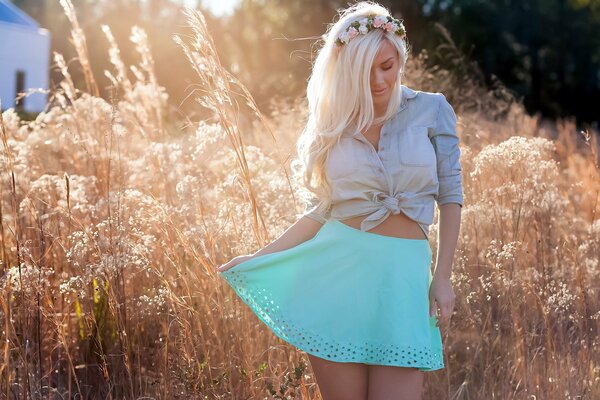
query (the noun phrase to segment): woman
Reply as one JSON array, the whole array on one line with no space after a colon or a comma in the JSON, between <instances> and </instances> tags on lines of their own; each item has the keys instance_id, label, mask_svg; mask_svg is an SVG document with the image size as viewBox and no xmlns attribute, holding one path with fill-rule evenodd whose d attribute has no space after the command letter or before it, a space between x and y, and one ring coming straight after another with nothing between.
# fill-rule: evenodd
<instances>
[{"instance_id":1,"label":"woman","mask_svg":"<svg viewBox=\"0 0 600 400\"><path fill-rule=\"evenodd\" d=\"M447 326L455 304L450 275L459 229L463 198L459 142L454 111L441 93L415 91L401 84L400 80L408 55L404 27L386 8L371 2L360 2L341 12L340 19L328 28L323 47L319 50L308 85L309 119L298 143L304 185L314 194L313 207L276 240L254 254L236 257L219 268L220 274L260 319L278 336L307 353L323 399L421 399L424 373L444 368L440 327ZM433 220L435 203L440 210L438 250L434 274L430 268L432 254L428 239L428 229Z\"/></svg>"}]
</instances>

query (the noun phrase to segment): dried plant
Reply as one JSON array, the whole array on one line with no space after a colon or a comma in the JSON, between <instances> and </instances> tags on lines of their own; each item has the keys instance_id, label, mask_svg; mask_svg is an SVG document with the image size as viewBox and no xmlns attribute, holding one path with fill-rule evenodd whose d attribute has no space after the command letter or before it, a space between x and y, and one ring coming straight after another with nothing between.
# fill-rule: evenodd
<instances>
[{"instance_id":1,"label":"dried plant","mask_svg":"<svg viewBox=\"0 0 600 400\"><path fill-rule=\"evenodd\" d=\"M131 34L140 62L127 67L109 27L104 27L112 71L104 73L115 89L109 101L98 97L81 33L70 1L63 0L64 11L71 13L74 41L86 78L85 88L77 88L62 54L54 54L55 65L64 78L52 95L49 107L32 122L21 121L13 109L0 114L2 153L0 160L0 313L2 329L0 352L0 398L263 398L269 395L281 398L320 398L305 356L270 333L217 277L213 268L233 256L257 249L289 226L302 211L296 201L297 185L286 172L306 110L302 99L284 105L270 116L263 115L242 83L221 65L202 14L188 9L186 14L194 35L189 39L175 37L199 79L189 97L210 112L209 118L172 133L166 93L157 80L147 36L135 26ZM456 314L444 339L447 370L427 383L425 398L592 399L600 397L600 359L597 351L600 314L600 221L597 217L600 188L597 132L585 131L583 139L572 121L559 121L551 130L517 103L493 102L494 93L482 95L482 88L465 77L459 93L449 70L426 68L426 52L413 59L406 75L410 86L448 93L457 109L465 192L461 232L452 277L457 295ZM463 93L478 94L481 105L462 104ZM430 238L437 238L437 224L432 225Z\"/></svg>"},{"instance_id":2,"label":"dried plant","mask_svg":"<svg viewBox=\"0 0 600 400\"><path fill-rule=\"evenodd\" d=\"M72 26L71 37L72 43L78 55L79 61L82 67L86 83L87 92L95 96L99 95L98 87L92 71L89 59L86 40L84 33L79 24L74 7L71 0L60 0L60 3L63 8L68 19Z\"/></svg>"}]
</instances>

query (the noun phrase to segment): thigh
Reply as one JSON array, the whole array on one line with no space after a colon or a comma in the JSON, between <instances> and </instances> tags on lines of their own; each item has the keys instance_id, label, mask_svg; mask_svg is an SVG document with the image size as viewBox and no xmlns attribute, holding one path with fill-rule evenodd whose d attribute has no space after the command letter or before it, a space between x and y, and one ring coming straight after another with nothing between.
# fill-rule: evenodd
<instances>
[{"instance_id":1,"label":"thigh","mask_svg":"<svg viewBox=\"0 0 600 400\"><path fill-rule=\"evenodd\" d=\"M314 375L323 400L367 400L368 368L367 364L348 362L333 362L307 353L311 366Z\"/></svg>"},{"instance_id":2,"label":"thigh","mask_svg":"<svg viewBox=\"0 0 600 400\"><path fill-rule=\"evenodd\" d=\"M424 372L414 368L391 366L373 365L369 365L368 380L368 400L421 400L424 380Z\"/></svg>"}]
</instances>

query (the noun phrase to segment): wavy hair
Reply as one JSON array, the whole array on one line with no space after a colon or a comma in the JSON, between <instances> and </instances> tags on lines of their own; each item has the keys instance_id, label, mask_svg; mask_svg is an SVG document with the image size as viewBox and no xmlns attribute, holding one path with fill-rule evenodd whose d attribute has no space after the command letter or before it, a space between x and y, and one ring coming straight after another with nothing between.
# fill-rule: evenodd
<instances>
[{"instance_id":1,"label":"wavy hair","mask_svg":"<svg viewBox=\"0 0 600 400\"><path fill-rule=\"evenodd\" d=\"M322 38L324 43L317 54L307 86L308 120L296 144L298 157L293 164L297 178L301 179L304 187L316 197L321 205L326 208L331 204L331 194L326 172L326 164L330 150L341 138L344 132L364 131L374 124L383 123L394 115L402 99L401 78L408 55L407 42L392 32L376 29L362 35L358 35L340 48L335 42L336 38L347 29L349 25L370 15L391 15L388 9L372 1L362 1L338 12L340 18L337 22L330 24ZM376 119L370 87L370 70L381 44L384 40L388 40L397 50L401 67L385 114Z\"/></svg>"}]
</instances>

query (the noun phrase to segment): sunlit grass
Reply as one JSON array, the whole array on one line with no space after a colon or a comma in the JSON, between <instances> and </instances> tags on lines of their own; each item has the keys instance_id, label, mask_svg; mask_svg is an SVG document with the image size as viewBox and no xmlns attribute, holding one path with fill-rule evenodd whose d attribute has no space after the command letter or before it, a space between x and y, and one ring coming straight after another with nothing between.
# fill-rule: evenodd
<instances>
[{"instance_id":1,"label":"sunlit grass","mask_svg":"<svg viewBox=\"0 0 600 400\"><path fill-rule=\"evenodd\" d=\"M317 390L305 356L270 333L215 273L215 266L238 254L252 252L276 237L303 212L299 186L291 176L289 165L306 112L302 100L281 106L273 116L262 115L244 85L222 67L201 13L187 12L194 36L175 38L197 75L197 85L188 97L212 113L204 122L180 121L168 110L167 95L155 78L151 53L144 31L133 26L131 36L139 56L138 65L126 66L108 26L104 28L112 70L105 73L114 88L108 101L98 97L83 38L69 0L62 2L72 23L78 57L85 74L86 89L77 88L60 53L53 57L64 78L59 89L51 97L51 107L31 122L22 122L12 109L3 113L0 122L3 143L0 176L0 226L2 265L0 312L3 340L0 355L0 398L223 398L264 398L271 392L295 393L297 398L318 399ZM418 89L444 92L458 111L465 187L465 205L453 276L458 301L450 330L444 338L446 370L428 375L426 399L592 399L600 397L600 358L598 353L600 250L598 136L578 133L571 121L560 121L549 131L519 105L483 90L463 76L460 86L448 71L425 68L425 52L410 61L405 84ZM430 237L435 241L437 226L433 225Z\"/></svg>"}]
</instances>

